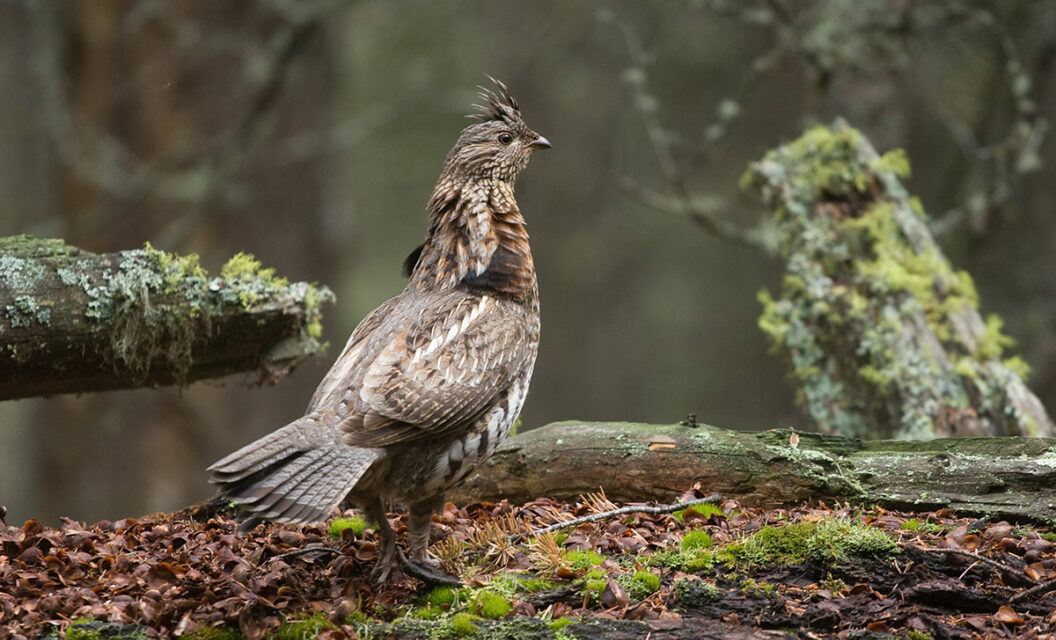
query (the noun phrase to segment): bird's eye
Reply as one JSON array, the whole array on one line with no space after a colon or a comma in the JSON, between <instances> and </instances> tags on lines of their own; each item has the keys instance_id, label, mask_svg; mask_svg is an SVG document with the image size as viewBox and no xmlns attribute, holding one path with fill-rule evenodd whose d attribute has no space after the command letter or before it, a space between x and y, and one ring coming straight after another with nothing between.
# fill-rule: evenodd
<instances>
[{"instance_id":1,"label":"bird's eye","mask_svg":"<svg viewBox=\"0 0 1056 640\"><path fill-rule=\"evenodd\" d=\"M503 133L498 136L498 142L504 145L508 145L512 142L513 138L512 134L507 133Z\"/></svg>"}]
</instances>

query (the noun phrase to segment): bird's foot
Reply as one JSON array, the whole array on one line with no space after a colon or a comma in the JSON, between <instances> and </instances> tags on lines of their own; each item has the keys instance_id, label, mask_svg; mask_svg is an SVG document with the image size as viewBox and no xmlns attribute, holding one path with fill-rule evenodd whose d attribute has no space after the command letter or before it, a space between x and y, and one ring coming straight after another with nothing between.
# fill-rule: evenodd
<instances>
[{"instance_id":1,"label":"bird's foot","mask_svg":"<svg viewBox=\"0 0 1056 640\"><path fill-rule=\"evenodd\" d=\"M377 560L373 569L370 575L372 582L379 586L384 585L388 579L395 560L397 551L394 539L388 538L388 536L382 536L379 547ZM400 555L402 559L402 552Z\"/></svg>"},{"instance_id":2,"label":"bird's foot","mask_svg":"<svg viewBox=\"0 0 1056 640\"><path fill-rule=\"evenodd\" d=\"M429 584L444 586L462 586L458 577L446 573L439 569L440 562L427 556L420 558L406 556L402 551L398 551L398 557L402 570L408 575Z\"/></svg>"}]
</instances>

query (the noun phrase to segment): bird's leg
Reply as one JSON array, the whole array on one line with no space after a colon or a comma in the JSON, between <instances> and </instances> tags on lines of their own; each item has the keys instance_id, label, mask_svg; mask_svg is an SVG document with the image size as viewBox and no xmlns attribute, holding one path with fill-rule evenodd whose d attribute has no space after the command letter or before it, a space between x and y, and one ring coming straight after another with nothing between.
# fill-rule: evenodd
<instances>
[{"instance_id":1,"label":"bird's leg","mask_svg":"<svg viewBox=\"0 0 1056 640\"><path fill-rule=\"evenodd\" d=\"M383 502L380 498L374 498L364 502L363 509L368 521L375 525L378 538L378 554L375 566L371 573L371 578L376 584L381 585L387 581L392 568L396 553L395 534L388 521Z\"/></svg>"},{"instance_id":2,"label":"bird's leg","mask_svg":"<svg viewBox=\"0 0 1056 640\"><path fill-rule=\"evenodd\" d=\"M408 537L408 544L412 560L419 562L435 569L439 567L439 561L429 556L428 551L431 520L433 513L439 509L442 498L437 497L412 504L409 508Z\"/></svg>"},{"instance_id":3,"label":"bird's leg","mask_svg":"<svg viewBox=\"0 0 1056 640\"><path fill-rule=\"evenodd\" d=\"M442 503L442 496L436 496L410 505L409 510L408 535L408 544L410 551L409 558L400 553L400 561L403 569L407 574L429 583L447 585L456 585L460 584L457 577L448 574L439 569L440 562L428 555L428 546L431 518L432 514L437 511Z\"/></svg>"}]
</instances>

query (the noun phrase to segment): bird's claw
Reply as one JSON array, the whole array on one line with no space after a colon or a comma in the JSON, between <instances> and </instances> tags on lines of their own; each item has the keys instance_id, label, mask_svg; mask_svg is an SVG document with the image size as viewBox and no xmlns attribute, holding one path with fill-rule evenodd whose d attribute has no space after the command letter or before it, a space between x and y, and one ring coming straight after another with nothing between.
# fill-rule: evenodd
<instances>
[{"instance_id":1,"label":"bird's claw","mask_svg":"<svg viewBox=\"0 0 1056 640\"><path fill-rule=\"evenodd\" d=\"M403 571L408 575L429 584L444 586L461 586L461 583L457 577L446 573L439 569L439 562L429 558L422 560L407 557L402 551L398 549L397 556Z\"/></svg>"}]
</instances>

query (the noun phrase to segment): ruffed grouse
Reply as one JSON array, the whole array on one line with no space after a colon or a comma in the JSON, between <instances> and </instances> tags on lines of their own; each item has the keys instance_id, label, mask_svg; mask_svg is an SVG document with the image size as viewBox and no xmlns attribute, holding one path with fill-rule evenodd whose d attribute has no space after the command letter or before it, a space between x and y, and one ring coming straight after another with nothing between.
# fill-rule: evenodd
<instances>
[{"instance_id":1,"label":"ruffed grouse","mask_svg":"<svg viewBox=\"0 0 1056 640\"><path fill-rule=\"evenodd\" d=\"M263 520L292 523L324 520L342 501L358 504L377 529L380 543L373 579L384 582L397 555L395 535L386 518L385 501L396 501L409 507L408 545L413 559L398 556L412 575L440 576L427 552L431 514L442 505L444 493L490 456L509 431L524 402L536 357L540 328L536 277L524 220L514 197L514 183L535 150L549 148L551 143L524 125L518 105L505 86L496 80L497 91L482 90L477 122L465 128L447 157L429 203L430 225L425 241L408 257L403 269L411 279L403 291L374 310L354 330L343 351L317 389L303 417L242 448L210 466L211 480L247 517L240 529L248 530Z\"/></svg>"}]
</instances>

